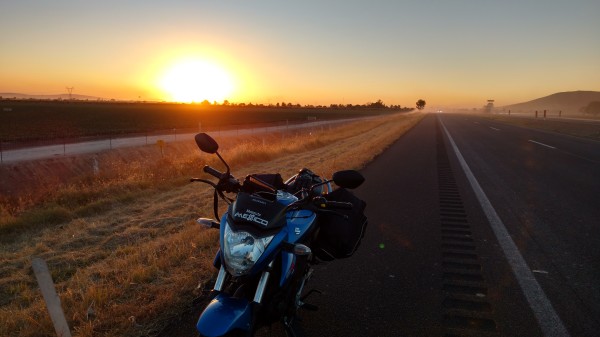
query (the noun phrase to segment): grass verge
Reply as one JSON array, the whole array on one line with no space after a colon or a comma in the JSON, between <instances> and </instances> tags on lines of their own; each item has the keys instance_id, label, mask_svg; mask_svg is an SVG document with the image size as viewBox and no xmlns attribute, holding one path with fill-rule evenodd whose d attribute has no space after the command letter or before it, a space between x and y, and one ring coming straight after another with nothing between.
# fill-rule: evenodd
<instances>
[{"instance_id":1,"label":"grass verge","mask_svg":"<svg viewBox=\"0 0 600 337\"><path fill-rule=\"evenodd\" d=\"M195 289L210 281L214 274L212 260L218 244L217 232L198 228L194 220L199 215L212 215L212 192L204 185L183 183L205 163L220 167L213 156L199 155L194 144L183 144L176 156L147 162L148 156L136 156L131 153L102 162L105 167L110 167L107 163L114 163L113 176L88 176L75 182L57 184L44 200L37 200L32 209L48 209L52 220L31 225L36 219L27 219L28 210L4 216L20 222L27 230L12 229L11 241L3 241L0 247L0 336L52 336L53 328L31 270L31 256L41 257L48 263L74 336L127 336L154 335L193 300ZM330 176L336 170L353 168L360 169L421 119L422 113L384 117L302 135L272 135L267 138L219 139L222 154L232 166L235 176L242 177L251 172L278 172L287 177L305 166L324 176Z\"/></svg>"}]
</instances>

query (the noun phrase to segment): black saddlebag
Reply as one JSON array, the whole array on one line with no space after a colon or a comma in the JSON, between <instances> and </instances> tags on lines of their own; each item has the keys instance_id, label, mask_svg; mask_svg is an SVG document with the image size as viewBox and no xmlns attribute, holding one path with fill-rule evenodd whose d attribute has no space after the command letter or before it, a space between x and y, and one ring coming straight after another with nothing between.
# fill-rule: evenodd
<instances>
[{"instance_id":1,"label":"black saddlebag","mask_svg":"<svg viewBox=\"0 0 600 337\"><path fill-rule=\"evenodd\" d=\"M334 259L346 258L352 256L359 246L364 235L367 225L367 219L363 212L367 204L345 188L340 188L330 193L323 196L330 201L349 202L354 205L353 209L336 209L335 212L340 214L338 215L329 213L319 214L319 231L313 244L313 253L321 260L326 261L330 261Z\"/></svg>"}]
</instances>

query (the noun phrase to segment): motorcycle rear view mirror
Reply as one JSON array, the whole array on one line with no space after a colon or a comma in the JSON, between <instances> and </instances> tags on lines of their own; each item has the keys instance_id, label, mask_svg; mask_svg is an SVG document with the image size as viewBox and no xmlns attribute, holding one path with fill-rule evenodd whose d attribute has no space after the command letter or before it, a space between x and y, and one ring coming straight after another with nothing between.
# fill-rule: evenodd
<instances>
[{"instance_id":1,"label":"motorcycle rear view mirror","mask_svg":"<svg viewBox=\"0 0 600 337\"><path fill-rule=\"evenodd\" d=\"M195 140L197 145L200 149L202 151L206 153L212 154L216 154L226 167L227 170L225 175L229 177L230 170L229 166L221 156L218 152L219 147L217 142L211 137L205 133L200 133L195 136Z\"/></svg>"},{"instance_id":2,"label":"motorcycle rear view mirror","mask_svg":"<svg viewBox=\"0 0 600 337\"><path fill-rule=\"evenodd\" d=\"M332 179L336 185L344 188L353 189L358 187L364 182L364 178L358 171L352 170L345 170L341 171L333 173Z\"/></svg>"},{"instance_id":3,"label":"motorcycle rear view mirror","mask_svg":"<svg viewBox=\"0 0 600 337\"><path fill-rule=\"evenodd\" d=\"M217 142L211 137L208 134L204 133L200 133L195 136L195 140L197 145L200 149L202 151L210 154L214 154L217 153L219 147Z\"/></svg>"}]
</instances>

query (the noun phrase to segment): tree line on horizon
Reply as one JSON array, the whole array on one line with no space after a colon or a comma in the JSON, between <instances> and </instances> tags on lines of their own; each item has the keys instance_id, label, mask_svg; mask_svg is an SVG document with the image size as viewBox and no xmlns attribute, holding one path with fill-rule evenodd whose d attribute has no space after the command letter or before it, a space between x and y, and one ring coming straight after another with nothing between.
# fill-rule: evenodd
<instances>
[{"instance_id":1,"label":"tree line on horizon","mask_svg":"<svg viewBox=\"0 0 600 337\"><path fill-rule=\"evenodd\" d=\"M404 111L412 111L414 108L404 107L400 105L387 105L380 99L375 102L370 102L363 104L330 104L329 106L325 105L302 105L298 103L285 102L285 101L274 103L265 104L259 103L233 103L225 100L220 105L217 101L211 103L207 100L202 101L199 105L208 106L221 106L244 107L256 107L279 108L297 108L336 109L388 109Z\"/></svg>"},{"instance_id":2,"label":"tree line on horizon","mask_svg":"<svg viewBox=\"0 0 600 337\"><path fill-rule=\"evenodd\" d=\"M285 101L267 104L259 103L232 102L225 100L221 103L205 100L201 102L184 103L178 102L168 102L164 101L160 102L150 101L121 101L113 99L109 100L99 99L100 100L65 99L61 98L51 99L4 97L0 96L0 101L29 101L66 103L70 102L87 103L103 103L112 104L116 103L151 104L187 104L198 105L206 107L217 106L240 107L282 108L297 108L320 109L383 109L398 110L404 112L408 112L414 110L414 108L406 107L399 105L387 105L380 99L375 102L369 102L362 104L353 104L349 103L345 104L315 105L310 104L302 105L298 103L285 102Z\"/></svg>"}]
</instances>

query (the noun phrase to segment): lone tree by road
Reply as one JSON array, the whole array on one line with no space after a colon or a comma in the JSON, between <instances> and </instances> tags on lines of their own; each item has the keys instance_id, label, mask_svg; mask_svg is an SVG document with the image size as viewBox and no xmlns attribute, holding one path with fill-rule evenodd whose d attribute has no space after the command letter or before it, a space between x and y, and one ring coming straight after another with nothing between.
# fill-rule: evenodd
<instances>
[{"instance_id":1,"label":"lone tree by road","mask_svg":"<svg viewBox=\"0 0 600 337\"><path fill-rule=\"evenodd\" d=\"M416 107L418 110L422 110L425 107L426 103L423 99L419 99L416 103Z\"/></svg>"}]
</instances>

